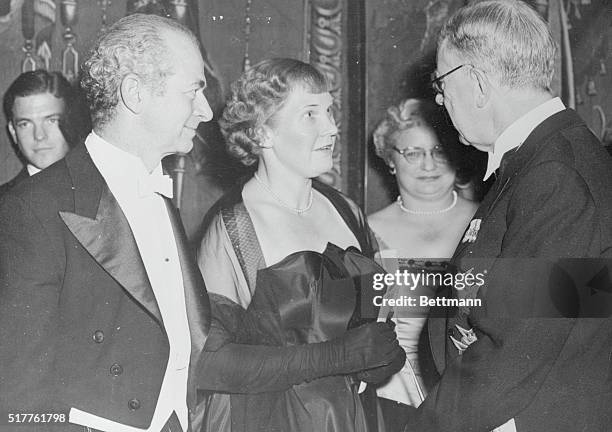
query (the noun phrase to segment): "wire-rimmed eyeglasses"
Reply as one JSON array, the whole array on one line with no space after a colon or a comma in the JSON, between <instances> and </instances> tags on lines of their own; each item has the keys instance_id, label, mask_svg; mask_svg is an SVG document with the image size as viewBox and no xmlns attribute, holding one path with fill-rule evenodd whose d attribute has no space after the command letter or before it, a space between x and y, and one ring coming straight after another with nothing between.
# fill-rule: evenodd
<instances>
[{"instance_id":1,"label":"wire-rimmed eyeglasses","mask_svg":"<svg viewBox=\"0 0 612 432\"><path fill-rule=\"evenodd\" d=\"M462 64L452 69L448 72L436 78L436 72L431 73L431 85L437 96L438 94L444 96L444 84L443 79L447 77L453 73L466 66L472 66L469 64Z\"/></svg>"},{"instance_id":2,"label":"wire-rimmed eyeglasses","mask_svg":"<svg viewBox=\"0 0 612 432\"><path fill-rule=\"evenodd\" d=\"M446 154L441 146L436 146L428 150L421 148L408 147L401 150L395 147L391 148L401 155L409 164L418 164L422 162L425 158L426 154L429 153L434 161L438 163L448 163L448 158Z\"/></svg>"}]
</instances>

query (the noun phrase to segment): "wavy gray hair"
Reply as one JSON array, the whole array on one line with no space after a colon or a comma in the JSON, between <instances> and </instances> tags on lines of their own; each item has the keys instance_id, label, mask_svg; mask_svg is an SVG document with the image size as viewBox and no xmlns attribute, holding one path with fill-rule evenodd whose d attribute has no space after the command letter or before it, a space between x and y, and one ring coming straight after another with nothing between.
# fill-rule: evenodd
<instances>
[{"instance_id":1,"label":"wavy gray hair","mask_svg":"<svg viewBox=\"0 0 612 432\"><path fill-rule=\"evenodd\" d=\"M554 63L556 47L547 25L534 9L521 0L492 0L476 3L459 9L446 23L442 29L438 41L438 49L445 46L456 51L471 64L484 70L496 74L500 84L510 88L529 87L548 90L554 73Z\"/></svg>"},{"instance_id":2,"label":"wavy gray hair","mask_svg":"<svg viewBox=\"0 0 612 432\"><path fill-rule=\"evenodd\" d=\"M163 94L167 77L174 72L170 52L163 38L165 32L177 32L183 34L198 47L198 41L190 30L174 20L150 14L134 14L125 17L113 24L97 41L83 67L81 81L81 86L85 92L91 113L93 126L99 128L113 118L115 108L119 101L119 88L124 77L131 72L140 76L151 89L155 89Z\"/></svg>"}]
</instances>

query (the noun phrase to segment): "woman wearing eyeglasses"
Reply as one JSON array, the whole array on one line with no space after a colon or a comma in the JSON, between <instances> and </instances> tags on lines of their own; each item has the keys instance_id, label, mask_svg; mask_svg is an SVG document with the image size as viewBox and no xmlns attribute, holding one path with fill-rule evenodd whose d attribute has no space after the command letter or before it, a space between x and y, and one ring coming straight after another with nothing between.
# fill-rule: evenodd
<instances>
[{"instance_id":1,"label":"woman wearing eyeglasses","mask_svg":"<svg viewBox=\"0 0 612 432\"><path fill-rule=\"evenodd\" d=\"M396 179L399 194L393 204L369 216L369 224L377 236L384 267L390 273L407 270L414 273L443 273L447 270L448 262L461 238L477 207L476 203L464 198L457 190L470 179L463 168L467 159L461 154L470 150L458 143L457 135L436 105L428 101L417 99L409 99L388 109L385 119L379 124L373 135L377 155L383 159ZM391 381L378 389L379 400L388 431L399 430L399 425L403 425L412 410L419 406L426 393L420 366L427 361L423 358L419 359L419 341L428 312L428 308L404 307L393 310L398 338L407 355L407 360L403 369L392 377ZM422 295L433 296L436 286L420 285L414 290L404 287L396 287L388 292L388 296L409 295L417 299Z\"/></svg>"}]
</instances>

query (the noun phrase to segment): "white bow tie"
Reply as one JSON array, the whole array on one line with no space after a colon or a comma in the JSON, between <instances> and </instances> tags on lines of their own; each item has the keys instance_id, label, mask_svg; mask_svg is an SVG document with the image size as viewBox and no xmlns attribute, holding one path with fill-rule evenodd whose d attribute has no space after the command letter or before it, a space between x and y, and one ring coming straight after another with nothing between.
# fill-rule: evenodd
<instances>
[{"instance_id":1,"label":"white bow tie","mask_svg":"<svg viewBox=\"0 0 612 432\"><path fill-rule=\"evenodd\" d=\"M158 193L169 198L173 198L173 179L168 175L152 174L138 180L138 192L140 197L143 197Z\"/></svg>"}]
</instances>

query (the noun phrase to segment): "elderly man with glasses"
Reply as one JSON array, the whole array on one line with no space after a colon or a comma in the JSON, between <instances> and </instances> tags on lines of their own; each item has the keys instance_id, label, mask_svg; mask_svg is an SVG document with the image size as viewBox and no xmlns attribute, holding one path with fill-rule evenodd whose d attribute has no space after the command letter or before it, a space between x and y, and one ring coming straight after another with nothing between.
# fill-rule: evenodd
<instances>
[{"instance_id":1,"label":"elderly man with glasses","mask_svg":"<svg viewBox=\"0 0 612 432\"><path fill-rule=\"evenodd\" d=\"M495 183L477 211L452 259L459 272L484 275L485 284L477 289L449 290L444 296L481 299L482 307L437 309L428 322L430 345L441 378L405 431L602 431L610 429L612 406L612 322L606 304L610 306L609 259L612 255L612 160L578 115L550 92L550 85L554 70L555 44L545 23L525 2L513 0L498 0L475 3L459 10L444 26L439 37L436 78L432 81L438 103L445 106L463 142L489 154L486 178L495 174Z\"/></svg>"}]
</instances>

